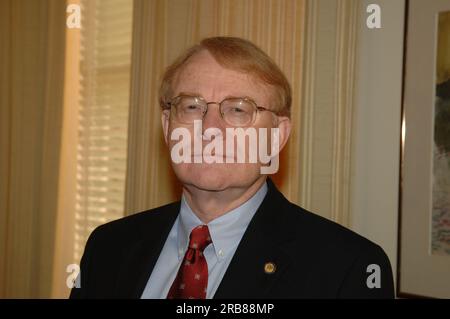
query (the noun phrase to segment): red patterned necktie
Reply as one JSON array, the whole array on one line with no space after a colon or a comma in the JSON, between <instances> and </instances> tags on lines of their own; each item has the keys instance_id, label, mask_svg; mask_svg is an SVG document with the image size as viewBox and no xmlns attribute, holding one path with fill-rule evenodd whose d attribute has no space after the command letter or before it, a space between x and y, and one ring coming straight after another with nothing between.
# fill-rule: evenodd
<instances>
[{"instance_id":1,"label":"red patterned necktie","mask_svg":"<svg viewBox=\"0 0 450 319\"><path fill-rule=\"evenodd\" d=\"M176 277L171 287L167 296L168 299L205 299L208 281L208 268L206 260L203 254L204 249L211 243L211 239L207 225L200 225L193 229L190 235L189 245L183 260Z\"/></svg>"}]
</instances>

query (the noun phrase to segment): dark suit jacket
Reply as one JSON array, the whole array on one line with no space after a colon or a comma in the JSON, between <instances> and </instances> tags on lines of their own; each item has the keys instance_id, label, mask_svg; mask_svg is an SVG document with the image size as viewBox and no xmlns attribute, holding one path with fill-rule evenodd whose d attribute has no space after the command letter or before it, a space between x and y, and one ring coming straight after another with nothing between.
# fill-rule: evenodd
<instances>
[{"instance_id":1,"label":"dark suit jacket","mask_svg":"<svg viewBox=\"0 0 450 319\"><path fill-rule=\"evenodd\" d=\"M394 297L392 272L388 258L380 247L355 233L335 223L307 211L289 202L276 188L268 178L268 193L250 223L220 284L213 298L390 298ZM98 227L91 235L87 243L81 263L81 288L73 288L70 298L140 298L173 224L179 213L180 201L121 219ZM266 262L273 262L276 267L275 272L268 274L264 271ZM366 282L377 283L376 275L379 275L379 288L369 288ZM379 265L379 271L368 268L372 264Z\"/></svg>"}]
</instances>

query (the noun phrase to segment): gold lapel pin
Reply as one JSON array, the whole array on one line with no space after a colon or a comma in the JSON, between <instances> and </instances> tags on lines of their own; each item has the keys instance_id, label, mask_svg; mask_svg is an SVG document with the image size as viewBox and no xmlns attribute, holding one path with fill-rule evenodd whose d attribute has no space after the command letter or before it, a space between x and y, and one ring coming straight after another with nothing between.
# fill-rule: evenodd
<instances>
[{"instance_id":1,"label":"gold lapel pin","mask_svg":"<svg viewBox=\"0 0 450 319\"><path fill-rule=\"evenodd\" d=\"M273 274L276 270L276 265L272 262L266 262L264 266L264 270L266 274Z\"/></svg>"}]
</instances>

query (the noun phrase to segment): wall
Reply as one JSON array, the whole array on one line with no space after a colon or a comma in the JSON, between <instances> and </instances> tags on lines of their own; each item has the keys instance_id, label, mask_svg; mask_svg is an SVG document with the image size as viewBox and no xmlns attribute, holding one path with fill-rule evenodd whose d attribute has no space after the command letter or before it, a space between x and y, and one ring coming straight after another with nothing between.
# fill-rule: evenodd
<instances>
[{"instance_id":1,"label":"wall","mask_svg":"<svg viewBox=\"0 0 450 319\"><path fill-rule=\"evenodd\" d=\"M388 0L374 2L365 0L360 3L362 8L366 8L369 3L376 3L381 6L382 29L368 29L364 22L368 14L364 10L360 10L361 20L358 32L357 63L354 122L354 139L352 160L351 199L351 210L350 227L354 230L381 245L389 256L395 275L397 258L397 234L399 190L399 167L401 123L401 105L405 0L394 1Z\"/></svg>"}]
</instances>

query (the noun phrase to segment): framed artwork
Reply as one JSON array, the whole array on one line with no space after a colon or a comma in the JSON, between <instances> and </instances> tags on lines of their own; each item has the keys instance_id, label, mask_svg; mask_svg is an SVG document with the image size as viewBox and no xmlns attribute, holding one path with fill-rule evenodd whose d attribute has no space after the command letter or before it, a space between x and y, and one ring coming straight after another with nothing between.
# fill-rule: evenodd
<instances>
[{"instance_id":1,"label":"framed artwork","mask_svg":"<svg viewBox=\"0 0 450 319\"><path fill-rule=\"evenodd\" d=\"M401 200L399 236L398 296L416 296L438 298L450 298L450 0L410 0L408 4L408 18L406 42L406 55L404 86L404 105L402 138L401 189Z\"/></svg>"}]
</instances>

